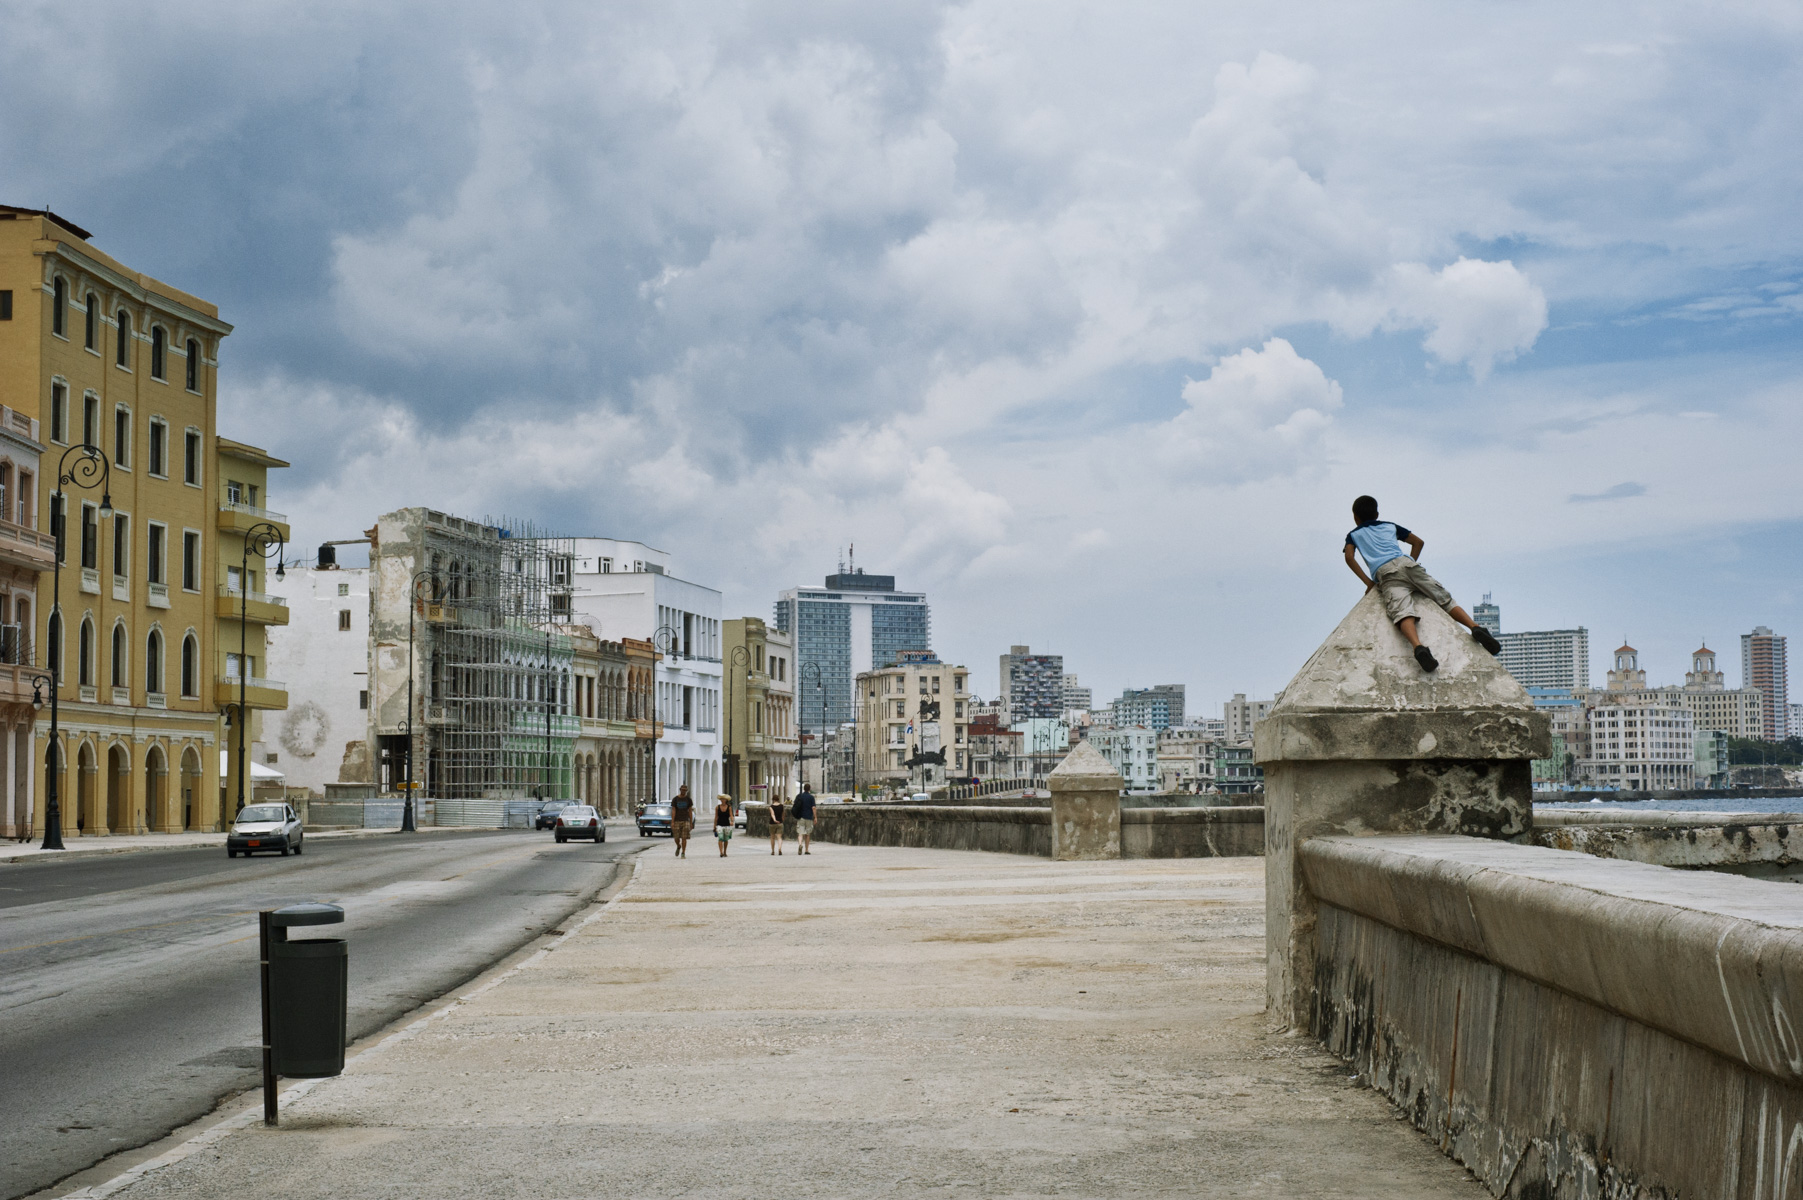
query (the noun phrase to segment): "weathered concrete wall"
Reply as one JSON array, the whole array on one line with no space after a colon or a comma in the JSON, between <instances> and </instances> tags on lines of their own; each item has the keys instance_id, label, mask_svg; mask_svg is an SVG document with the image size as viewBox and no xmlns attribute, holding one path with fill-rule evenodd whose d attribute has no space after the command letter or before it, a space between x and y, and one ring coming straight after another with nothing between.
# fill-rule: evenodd
<instances>
[{"instance_id":1,"label":"weathered concrete wall","mask_svg":"<svg viewBox=\"0 0 1803 1200\"><path fill-rule=\"evenodd\" d=\"M1012 806L843 804L818 807L815 840L845 844L969 850L1052 856L1050 808ZM1190 809L1120 809L1121 858L1156 858L1254 856L1263 853L1263 809L1254 807ZM767 806L746 804L747 838L768 838ZM793 817L785 819L785 835L794 838Z\"/></svg>"},{"instance_id":2,"label":"weathered concrete wall","mask_svg":"<svg viewBox=\"0 0 1803 1200\"><path fill-rule=\"evenodd\" d=\"M1310 1030L1349 1058L1419 1126L1502 1197L1791 1197L1803 1189L1803 1045L1789 1011L1803 1000L1803 898L1794 887L1463 837L1316 838L1300 851L1306 883L1320 902Z\"/></svg>"},{"instance_id":3,"label":"weathered concrete wall","mask_svg":"<svg viewBox=\"0 0 1803 1200\"><path fill-rule=\"evenodd\" d=\"M1121 858L1188 858L1260 856L1264 855L1265 819L1263 806L1218 807L1200 808L1121 808Z\"/></svg>"},{"instance_id":4,"label":"weathered concrete wall","mask_svg":"<svg viewBox=\"0 0 1803 1200\"><path fill-rule=\"evenodd\" d=\"M1678 868L1731 869L1763 866L1790 867L1803 861L1803 814L1737 814L1654 812L1587 812L1580 810L1539 810L1532 840L1539 846L1585 853L1596 857L1625 860Z\"/></svg>"},{"instance_id":5,"label":"weathered concrete wall","mask_svg":"<svg viewBox=\"0 0 1803 1200\"><path fill-rule=\"evenodd\" d=\"M1070 751L1046 779L1051 798L1052 858L1062 861L1117 859L1121 857L1121 807L1122 777L1092 744L1084 741Z\"/></svg>"},{"instance_id":6,"label":"weathered concrete wall","mask_svg":"<svg viewBox=\"0 0 1803 1200\"><path fill-rule=\"evenodd\" d=\"M1254 755L1266 772L1267 1000L1273 1023L1295 1029L1306 1025L1314 974L1316 899L1301 877L1296 859L1312 837L1434 831L1524 841L1532 825L1531 760L1550 752L1550 719L1535 711L1524 689L1443 612L1430 606L1420 621L1420 635L1440 659L1438 672L1422 671L1405 639L1388 620L1377 592L1367 592L1279 695L1268 717L1255 728Z\"/></svg>"}]
</instances>

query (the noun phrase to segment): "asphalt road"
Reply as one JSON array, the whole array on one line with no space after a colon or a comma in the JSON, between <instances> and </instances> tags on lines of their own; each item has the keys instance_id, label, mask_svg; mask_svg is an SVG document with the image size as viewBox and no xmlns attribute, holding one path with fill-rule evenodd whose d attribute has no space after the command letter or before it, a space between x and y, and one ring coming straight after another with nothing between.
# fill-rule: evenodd
<instances>
[{"instance_id":1,"label":"asphalt road","mask_svg":"<svg viewBox=\"0 0 1803 1200\"><path fill-rule=\"evenodd\" d=\"M619 830L609 842L554 844L548 833L498 832L308 840L303 856L226 859L223 846L0 864L0 1197L27 1195L122 1149L149 1143L207 1112L224 1096L260 1080L257 911L309 899L343 905L345 924L315 934L346 937L350 953L350 1035L359 1038L462 983L586 905L645 843Z\"/></svg>"}]
</instances>

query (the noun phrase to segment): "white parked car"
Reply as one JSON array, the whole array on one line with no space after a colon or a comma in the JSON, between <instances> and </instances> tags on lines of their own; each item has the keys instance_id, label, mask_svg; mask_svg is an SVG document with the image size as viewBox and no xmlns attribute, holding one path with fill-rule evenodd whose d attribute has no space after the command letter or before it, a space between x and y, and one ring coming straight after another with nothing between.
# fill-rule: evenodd
<instances>
[{"instance_id":1,"label":"white parked car","mask_svg":"<svg viewBox=\"0 0 1803 1200\"><path fill-rule=\"evenodd\" d=\"M303 844L302 825L293 809L286 804L263 803L246 806L237 815L227 837L228 857L235 857L241 853L248 857L257 852L278 852L283 856L301 853Z\"/></svg>"}]
</instances>

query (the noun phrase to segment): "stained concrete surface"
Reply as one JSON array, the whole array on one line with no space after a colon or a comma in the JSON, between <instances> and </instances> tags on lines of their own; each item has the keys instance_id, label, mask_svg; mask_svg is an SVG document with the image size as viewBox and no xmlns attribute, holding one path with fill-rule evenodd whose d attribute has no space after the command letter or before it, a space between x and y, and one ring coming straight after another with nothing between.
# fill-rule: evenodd
<instances>
[{"instance_id":1,"label":"stained concrete surface","mask_svg":"<svg viewBox=\"0 0 1803 1200\"><path fill-rule=\"evenodd\" d=\"M1261 859L1065 863L971 852L817 845L813 856L774 858L748 838L725 861L700 841L687 861L656 845L613 907L550 954L287 1106L282 1129L244 1129L115 1193L121 1197L1052 1196L1477 1197L1483 1190L1314 1044L1264 1032Z\"/></svg>"}]
</instances>

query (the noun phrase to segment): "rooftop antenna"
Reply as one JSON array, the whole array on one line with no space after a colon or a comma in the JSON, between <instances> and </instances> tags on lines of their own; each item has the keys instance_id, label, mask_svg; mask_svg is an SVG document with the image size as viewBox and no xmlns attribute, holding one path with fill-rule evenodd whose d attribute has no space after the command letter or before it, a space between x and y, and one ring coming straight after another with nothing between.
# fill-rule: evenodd
<instances>
[{"instance_id":1,"label":"rooftop antenna","mask_svg":"<svg viewBox=\"0 0 1803 1200\"><path fill-rule=\"evenodd\" d=\"M856 573L855 562L855 543L851 543L846 567L853 573Z\"/></svg>"}]
</instances>

